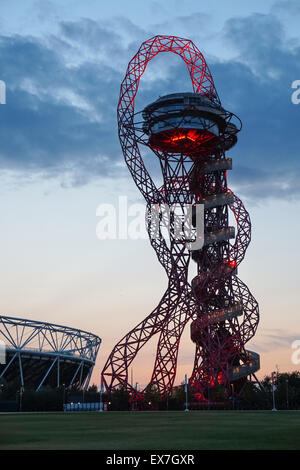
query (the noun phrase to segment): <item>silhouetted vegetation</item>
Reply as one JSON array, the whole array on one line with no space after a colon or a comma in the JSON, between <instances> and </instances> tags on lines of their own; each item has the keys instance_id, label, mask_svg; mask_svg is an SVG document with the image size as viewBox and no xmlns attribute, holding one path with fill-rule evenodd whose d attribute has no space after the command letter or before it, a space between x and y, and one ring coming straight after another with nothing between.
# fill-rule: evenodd
<instances>
[{"instance_id":1,"label":"silhouetted vegetation","mask_svg":"<svg viewBox=\"0 0 300 470\"><path fill-rule=\"evenodd\" d=\"M280 373L275 375L275 403L277 409L300 409L300 371L295 371L291 373ZM262 382L262 384L269 396L271 397L272 393L272 383L271 376L266 376Z\"/></svg>"},{"instance_id":2,"label":"silhouetted vegetation","mask_svg":"<svg viewBox=\"0 0 300 470\"><path fill-rule=\"evenodd\" d=\"M57 390L49 387L42 388L38 391L21 389L18 383L8 383L0 378L0 411L62 411L64 403L100 403L100 395L95 384L91 385L87 391L75 389L67 389L63 386ZM222 387L212 388L207 392L210 400L197 401L189 395L188 400L190 409L237 409L260 410L272 408L272 381L271 376L266 376L261 382L261 388L255 383L247 383L243 389L242 398L233 396L226 399L222 393ZM183 410L186 399L184 383L174 387L172 394L166 399L162 400L156 386L150 384L138 401L132 401L130 394L125 390L121 388L110 394L102 393L102 401L108 411L126 411L134 409L151 410ZM278 373L275 377L275 404L277 409L300 409L300 371L295 371L291 373Z\"/></svg>"}]
</instances>

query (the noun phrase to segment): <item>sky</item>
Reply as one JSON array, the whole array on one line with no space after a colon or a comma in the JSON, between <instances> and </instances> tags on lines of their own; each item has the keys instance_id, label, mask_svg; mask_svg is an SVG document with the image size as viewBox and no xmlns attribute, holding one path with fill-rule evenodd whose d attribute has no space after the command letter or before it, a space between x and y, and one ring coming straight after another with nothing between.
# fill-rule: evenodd
<instances>
[{"instance_id":1,"label":"sky","mask_svg":"<svg viewBox=\"0 0 300 470\"><path fill-rule=\"evenodd\" d=\"M238 143L228 156L233 157L233 171L228 173L228 184L243 200L250 213L253 226L252 241L239 271L239 277L247 284L260 305L261 318L257 334L248 347L261 354L260 378L277 367L282 371L300 369L291 361L293 340L300 339L298 282L299 252L298 246L300 197L299 130L300 106L292 103L292 82L300 79L300 6L298 1L223 1L166 0L162 4L150 1L32 1L2 0L0 6L0 44L1 66L0 79L6 82L6 105L0 105L0 198L1 242L0 287L2 314L64 324L93 332L103 338L92 381L98 384L101 369L114 344L157 306L168 281L147 240L98 240L96 232L98 222L97 209L101 204L118 204L118 196L127 196L129 203L144 203L124 164L117 133L116 110L120 85L128 63L143 41L157 34L175 35L191 39L205 56L224 107L238 115L244 124ZM152 61L142 79L135 109L140 109L165 93L192 90L184 62L171 54L161 54ZM143 385L149 380L155 352L155 339L141 351L133 365L134 380ZM182 341L176 382L191 372L194 350L187 328ZM148 157L149 170L158 178L155 161Z\"/></svg>"}]
</instances>

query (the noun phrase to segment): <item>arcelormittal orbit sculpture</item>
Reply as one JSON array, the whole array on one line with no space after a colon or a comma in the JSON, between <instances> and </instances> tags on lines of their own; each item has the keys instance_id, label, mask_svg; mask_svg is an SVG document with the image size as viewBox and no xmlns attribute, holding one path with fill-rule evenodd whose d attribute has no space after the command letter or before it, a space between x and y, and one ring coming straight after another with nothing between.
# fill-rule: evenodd
<instances>
[{"instance_id":1,"label":"arcelormittal orbit sculpture","mask_svg":"<svg viewBox=\"0 0 300 470\"><path fill-rule=\"evenodd\" d=\"M240 394L249 376L255 378L255 373L259 368L259 355L245 349L245 345L255 334L259 318L258 304L247 287L237 276L237 268L243 259L251 237L251 225L249 215L240 199L227 186L227 170L232 170L232 160L226 157L226 152L237 142L237 134L241 128L240 120L222 107L209 69L202 54L190 40L171 36L156 36L144 42L129 64L121 86L118 107L119 138L126 163L135 182L147 202L147 227L151 243L169 278L168 287L159 304L147 317L116 344L107 361L102 373L102 379L108 391L113 391L120 387L127 389L135 400L142 397L129 383L128 376L129 367L139 351L154 334L158 336L156 359L150 382L158 388L162 397L166 397L172 390L176 373L178 351L181 335L187 323L191 321L191 338L196 347L193 371L189 381L194 398L203 403L209 402L215 390L222 388L227 398ZM161 52L171 52L180 56L186 64L192 81L193 92L166 95L149 105L140 113L135 113L135 101L140 81L149 61ZM153 151L159 160L164 182L160 188L156 187L144 164L138 144L144 144ZM204 231L201 247L191 243L197 230L197 218L203 215ZM193 208L191 237L187 237L184 228L187 207ZM197 263L197 275L189 285L188 270L191 259ZM169 240L162 234L167 214L170 228ZM229 208L236 220L236 228L229 226ZM180 220L183 225L182 236L178 237L175 226ZM155 209L159 208L157 223L153 224ZM165 208L176 207L176 214Z\"/></svg>"}]
</instances>

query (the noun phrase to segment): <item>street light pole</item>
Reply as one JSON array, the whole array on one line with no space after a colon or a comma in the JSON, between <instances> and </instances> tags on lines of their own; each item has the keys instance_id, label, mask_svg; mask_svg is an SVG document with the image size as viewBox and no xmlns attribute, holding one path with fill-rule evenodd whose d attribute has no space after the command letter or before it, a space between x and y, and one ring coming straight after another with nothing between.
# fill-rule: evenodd
<instances>
[{"instance_id":1,"label":"street light pole","mask_svg":"<svg viewBox=\"0 0 300 470\"><path fill-rule=\"evenodd\" d=\"M65 383L63 383L63 411L65 411Z\"/></svg>"},{"instance_id":2,"label":"street light pole","mask_svg":"<svg viewBox=\"0 0 300 470\"><path fill-rule=\"evenodd\" d=\"M19 407L19 411L22 412L22 404L23 392L23 388L21 385L20 389L20 393L19 397L20 395Z\"/></svg>"},{"instance_id":3,"label":"street light pole","mask_svg":"<svg viewBox=\"0 0 300 470\"><path fill-rule=\"evenodd\" d=\"M232 405L232 409L235 410L235 401L234 390L234 386L232 382L231 385L231 389Z\"/></svg>"},{"instance_id":4,"label":"street light pole","mask_svg":"<svg viewBox=\"0 0 300 470\"><path fill-rule=\"evenodd\" d=\"M100 396L100 401L99 405L100 407L99 411L102 412L103 412L103 407L102 396L103 390L102 377L101 375L100 386L99 394Z\"/></svg>"},{"instance_id":5,"label":"street light pole","mask_svg":"<svg viewBox=\"0 0 300 470\"><path fill-rule=\"evenodd\" d=\"M272 372L272 392L273 402L273 406L272 411L277 411L275 401L275 389L274 376L274 372Z\"/></svg>"},{"instance_id":6,"label":"street light pole","mask_svg":"<svg viewBox=\"0 0 300 470\"><path fill-rule=\"evenodd\" d=\"M185 373L185 395L186 399L185 406L185 410L183 411L187 412L189 411L188 404L188 385L187 376Z\"/></svg>"}]
</instances>

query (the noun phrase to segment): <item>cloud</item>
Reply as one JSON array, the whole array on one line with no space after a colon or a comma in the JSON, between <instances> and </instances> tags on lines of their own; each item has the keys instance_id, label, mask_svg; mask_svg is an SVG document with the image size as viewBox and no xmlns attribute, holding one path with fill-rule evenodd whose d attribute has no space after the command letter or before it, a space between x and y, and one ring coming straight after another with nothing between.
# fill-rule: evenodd
<instances>
[{"instance_id":1,"label":"cloud","mask_svg":"<svg viewBox=\"0 0 300 470\"><path fill-rule=\"evenodd\" d=\"M0 166L2 170L11 170L23 172L34 172L46 177L61 177L67 175L71 184L83 184L94 178L121 175L125 172L117 133L116 110L120 85L129 58L133 56L141 43L136 41L132 42L129 35L126 41L106 25L86 18L76 22L60 22L60 36L52 36L45 39L17 35L0 37L0 51L3 62L2 78L7 84L7 104L0 108L2 124L0 131ZM148 102L148 98L153 92L151 84L154 76L160 75L165 83L170 76L160 72L160 57L144 81L142 97L140 103L142 108ZM128 28L132 32L132 22L123 22L123 28ZM135 35L142 35L142 31L136 26ZM114 19L110 25L121 23L120 19ZM154 94L155 99L159 93L159 87Z\"/></svg>"},{"instance_id":2,"label":"cloud","mask_svg":"<svg viewBox=\"0 0 300 470\"><path fill-rule=\"evenodd\" d=\"M269 197L287 198L298 197L300 193L299 181L300 171L300 151L297 137L300 114L300 107L291 103L291 83L300 76L300 47L290 47L277 17L270 15L254 14L248 17L230 19L224 27L224 37L237 51L236 60L228 62L217 62L211 67L219 93L226 107L240 116L244 125L238 144L231 153L234 159L234 170L231 175L233 183L250 196L262 198Z\"/></svg>"},{"instance_id":3,"label":"cloud","mask_svg":"<svg viewBox=\"0 0 300 470\"><path fill-rule=\"evenodd\" d=\"M155 29L159 32L156 34L165 34L164 31L165 31L170 35L176 35L180 37L185 37L188 30L191 34L195 35L202 37L210 33L212 24L212 16L204 12L196 12L191 15L177 16L171 18L166 21L156 24Z\"/></svg>"},{"instance_id":4,"label":"cloud","mask_svg":"<svg viewBox=\"0 0 300 470\"><path fill-rule=\"evenodd\" d=\"M260 353L266 353L274 351L279 349L288 348L292 350L292 343L300 337L300 335L295 333L293 334L289 332L283 330L275 329L266 329L260 333L260 338L255 340L256 341L251 342L251 348L256 351Z\"/></svg>"},{"instance_id":5,"label":"cloud","mask_svg":"<svg viewBox=\"0 0 300 470\"><path fill-rule=\"evenodd\" d=\"M58 49L52 48L43 41L28 37L17 36L13 37L2 37L0 41L0 52L4 65L1 78L7 83L7 104L0 108L2 123L0 130L1 145L0 150L0 167L6 169L41 172L48 176L60 175L64 172L78 174L82 170L82 178L76 180L86 181L93 176L104 176L112 173L116 165L121 159L115 117L115 109L121 75L106 64L87 61L75 65L69 65ZM67 47L62 51L65 55Z\"/></svg>"},{"instance_id":6,"label":"cloud","mask_svg":"<svg viewBox=\"0 0 300 470\"><path fill-rule=\"evenodd\" d=\"M37 173L45 177L61 177L68 174L70 184L84 184L95 178L117 175L126 171L121 165L122 157L117 135L116 110L120 84L130 59L136 52L141 42L157 32L144 30L129 20L113 17L108 23L86 19L71 22L61 21L58 34L40 38L17 35L0 37L0 50L2 61L1 79L7 84L7 104L0 107L1 118L0 137L0 166L2 170ZM237 145L230 153L234 162L234 170L229 174L230 182L239 192L252 198L291 198L300 196L300 182L299 146L297 141L300 107L291 103L291 83L300 77L300 49L297 42L288 41L278 15L253 14L247 17L229 19L220 34L235 56L233 60L222 60L215 57L209 65L219 94L225 107L240 116L244 125ZM185 64L177 56L160 54L150 63L142 80L136 104L139 110L162 94L181 90L188 92L191 88ZM173 19L180 28L187 24L192 38L198 31L193 15ZM152 170L154 165L148 157ZM204 18L200 12L197 18Z\"/></svg>"},{"instance_id":7,"label":"cloud","mask_svg":"<svg viewBox=\"0 0 300 470\"><path fill-rule=\"evenodd\" d=\"M298 1L296 0L287 0L283 1L277 1L273 6L272 10L276 13L280 14L280 15L284 14L293 15L299 15L300 13L300 6Z\"/></svg>"}]
</instances>

